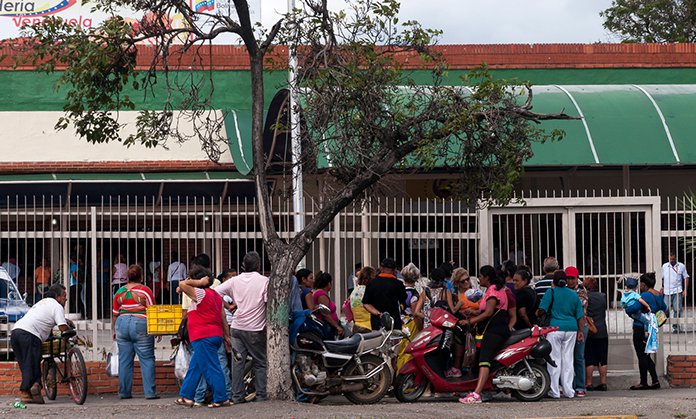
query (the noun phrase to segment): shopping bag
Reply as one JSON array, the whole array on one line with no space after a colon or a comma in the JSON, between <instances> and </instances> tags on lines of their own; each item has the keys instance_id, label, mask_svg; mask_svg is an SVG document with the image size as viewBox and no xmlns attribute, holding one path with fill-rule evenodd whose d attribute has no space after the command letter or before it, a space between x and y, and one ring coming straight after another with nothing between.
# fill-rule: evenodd
<instances>
[{"instance_id":1,"label":"shopping bag","mask_svg":"<svg viewBox=\"0 0 696 419\"><path fill-rule=\"evenodd\" d=\"M468 368L474 368L477 352L477 345L475 337L469 330L465 336L465 348L463 362L463 367Z\"/></svg>"},{"instance_id":2,"label":"shopping bag","mask_svg":"<svg viewBox=\"0 0 696 419\"><path fill-rule=\"evenodd\" d=\"M118 351L118 344L115 342L113 342L111 350L107 355L106 371L106 375L110 377L117 377L118 375L119 364Z\"/></svg>"},{"instance_id":3,"label":"shopping bag","mask_svg":"<svg viewBox=\"0 0 696 419\"><path fill-rule=\"evenodd\" d=\"M648 330L648 337L646 342L645 353L649 354L656 353L659 347L658 336L658 324L657 317L652 313L647 314L650 319Z\"/></svg>"},{"instance_id":4,"label":"shopping bag","mask_svg":"<svg viewBox=\"0 0 696 419\"><path fill-rule=\"evenodd\" d=\"M182 381L185 377L189 367L190 357L190 353L186 347L185 343L180 343L176 353L175 362L175 376Z\"/></svg>"}]
</instances>

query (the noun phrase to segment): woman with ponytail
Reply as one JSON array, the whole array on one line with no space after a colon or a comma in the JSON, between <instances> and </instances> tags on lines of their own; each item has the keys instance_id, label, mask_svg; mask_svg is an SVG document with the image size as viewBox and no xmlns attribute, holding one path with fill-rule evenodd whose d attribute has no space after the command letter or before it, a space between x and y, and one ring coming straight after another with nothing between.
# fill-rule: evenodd
<instances>
[{"instance_id":1,"label":"woman with ponytail","mask_svg":"<svg viewBox=\"0 0 696 419\"><path fill-rule=\"evenodd\" d=\"M550 398L560 398L559 381L562 386L564 397L573 398L575 394L573 387L574 373L574 349L576 341L583 342L585 337L583 333L585 320L583 307L580 299L575 291L567 287L567 277L565 272L561 270L556 270L553 275L552 288L546 292L541 302L537 314L538 318L546 312L551 314L550 326L555 326L559 329L548 334L547 340L552 344L551 357L556 364L555 368L548 363L547 367L551 380L551 388L549 394Z\"/></svg>"}]
</instances>

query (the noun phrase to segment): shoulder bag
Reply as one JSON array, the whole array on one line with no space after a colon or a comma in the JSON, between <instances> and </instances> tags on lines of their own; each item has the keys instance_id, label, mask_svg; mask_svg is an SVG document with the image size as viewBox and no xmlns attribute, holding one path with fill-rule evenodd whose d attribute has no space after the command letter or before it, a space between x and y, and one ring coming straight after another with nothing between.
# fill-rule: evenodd
<instances>
[{"instance_id":1,"label":"shoulder bag","mask_svg":"<svg viewBox=\"0 0 696 419\"><path fill-rule=\"evenodd\" d=\"M551 318L551 311L553 306L555 293L553 288L549 289L552 293L551 302L547 311L545 310L543 314L543 315L538 318L538 325L542 327L546 327L550 326Z\"/></svg>"}]
</instances>

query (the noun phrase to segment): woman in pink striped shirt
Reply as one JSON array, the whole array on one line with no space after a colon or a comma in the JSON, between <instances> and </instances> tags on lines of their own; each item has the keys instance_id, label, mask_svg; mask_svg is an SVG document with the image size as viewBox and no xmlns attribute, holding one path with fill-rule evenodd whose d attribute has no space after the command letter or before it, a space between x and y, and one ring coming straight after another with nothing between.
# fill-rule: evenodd
<instances>
[{"instance_id":1,"label":"woman in pink striped shirt","mask_svg":"<svg viewBox=\"0 0 696 419\"><path fill-rule=\"evenodd\" d=\"M138 265L131 265L127 272L128 282L117 290L114 296L112 330L114 330L113 336L118 344L119 356L119 396L123 399L130 399L132 395L134 356L138 355L141 371L144 392L147 399L157 399L155 384L155 370L154 337L147 334L146 313L146 307L154 303L154 297L152 291L146 286L142 285L143 273L142 268Z\"/></svg>"}]
</instances>

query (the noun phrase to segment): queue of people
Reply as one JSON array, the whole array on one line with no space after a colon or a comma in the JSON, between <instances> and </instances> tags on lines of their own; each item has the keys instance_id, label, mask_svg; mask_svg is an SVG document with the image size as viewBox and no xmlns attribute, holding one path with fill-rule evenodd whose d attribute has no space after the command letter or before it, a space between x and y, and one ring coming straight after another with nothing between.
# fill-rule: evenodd
<instances>
[{"instance_id":1,"label":"queue of people","mask_svg":"<svg viewBox=\"0 0 696 419\"><path fill-rule=\"evenodd\" d=\"M584 397L587 391L606 391L608 340L606 319L607 297L600 292L596 278L587 277L580 281L578 269L570 265L561 270L554 256L544 259L544 276L533 285L531 271L527 266L506 262L497 268L487 265L480 268L477 276L470 276L468 270L445 263L423 278L418 267L411 263L400 270L394 258L383 258L378 269L366 265L357 271L351 292L342 308L352 325L343 324L339 316L339 304L331 299L333 279L330 274L303 269L297 270L291 283L298 303L290 307L312 309L320 304L328 307L329 312L316 314L325 325L325 339L339 339L352 333L364 333L381 328L380 317L385 312L391 315L396 329L408 329L411 336L429 326L432 309L440 308L456 315L461 328L474 331L479 341L476 365L462 365L466 342L459 336L454 336L453 357L444 375L455 380L465 374L477 374L476 389L458 400L463 403L478 403L489 397L484 392L493 359L513 331L541 325L558 327L548 335L556 365L547 365L551 381L550 398ZM164 288L173 286L186 314L192 357L176 403L183 406L206 405L213 408L247 401L243 376L247 357L251 358L255 378L256 400L266 400L266 308L269 279L260 273L261 259L257 252L249 252L244 256L240 274L229 268L216 277L210 272L210 257L202 253L191 260L189 270L173 253L168 278L162 280ZM113 337L119 348L119 396L124 400L132 397L134 356L139 358L145 398L156 399L154 340L146 331L146 308L157 301L153 291L145 282L143 268L137 264L123 267L123 258L113 268ZM68 291L59 284L45 288L45 297L15 327L11 340L23 375L21 391L23 401L39 403L36 346L45 339L46 331L57 325L64 331L69 323L62 315ZM639 362L640 383L631 390L660 389L653 359L645 352L645 316L627 311L633 317L633 342ZM626 280L627 294L639 288L635 298L649 313L667 309L661 292L655 290L655 274L649 272L633 282ZM402 365L409 359L402 344L397 365ZM592 384L595 369L599 374L598 385Z\"/></svg>"}]
</instances>

